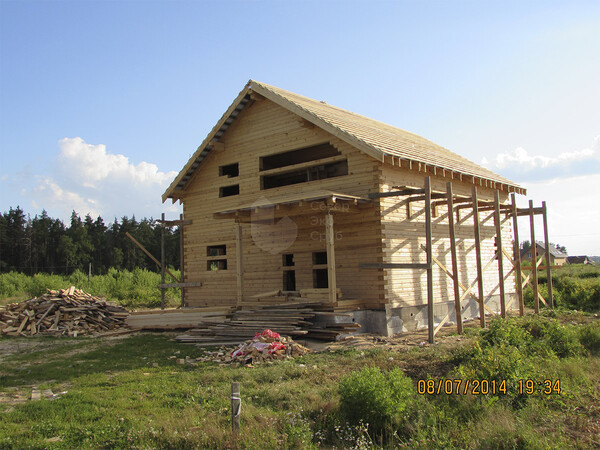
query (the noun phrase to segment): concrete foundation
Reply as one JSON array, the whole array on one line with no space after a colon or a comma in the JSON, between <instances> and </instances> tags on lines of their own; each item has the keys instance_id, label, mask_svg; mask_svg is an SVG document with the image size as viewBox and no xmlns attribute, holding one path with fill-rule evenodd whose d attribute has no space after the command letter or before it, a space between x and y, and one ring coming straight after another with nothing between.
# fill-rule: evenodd
<instances>
[{"instance_id":1,"label":"concrete foundation","mask_svg":"<svg viewBox=\"0 0 600 450\"><path fill-rule=\"evenodd\" d=\"M398 333L414 331L427 328L427 304L422 305L391 308L386 306L386 310L365 310L349 312L349 317L340 317L332 316L327 320L339 323L352 322L360 323L361 327L357 333L369 333L390 336ZM449 311L450 317L446 324L456 324L456 317L454 301L434 303L434 323L436 327ZM468 300L464 299L462 314L463 320L479 318L479 305L471 296ZM500 310L499 295L493 295L486 298L486 304L489 309L499 314ZM506 294L506 302L507 304L517 295L513 294ZM515 300L510 309L518 308Z\"/></svg>"}]
</instances>

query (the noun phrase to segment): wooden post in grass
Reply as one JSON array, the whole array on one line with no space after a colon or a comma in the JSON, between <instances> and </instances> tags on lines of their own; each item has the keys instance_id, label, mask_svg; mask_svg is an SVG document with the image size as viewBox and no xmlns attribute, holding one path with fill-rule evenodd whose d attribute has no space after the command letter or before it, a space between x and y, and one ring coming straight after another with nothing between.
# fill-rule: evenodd
<instances>
[{"instance_id":1,"label":"wooden post in grass","mask_svg":"<svg viewBox=\"0 0 600 450\"><path fill-rule=\"evenodd\" d=\"M548 232L547 215L547 210L546 203L544 200L542 203L543 217L543 227L545 243L546 251L546 270L547 278L548 300L548 305L550 308L554 308L553 291L552 280L551 267L551 263Z\"/></svg>"},{"instance_id":2,"label":"wooden post in grass","mask_svg":"<svg viewBox=\"0 0 600 450\"><path fill-rule=\"evenodd\" d=\"M432 246L432 220L431 197L431 181L430 177L425 177L424 184L425 196L426 238L427 262L427 267L426 271L427 279L427 300L428 322L428 339L429 343L433 344L435 335L434 330L434 309L433 286L433 276L432 267L433 263Z\"/></svg>"},{"instance_id":3,"label":"wooden post in grass","mask_svg":"<svg viewBox=\"0 0 600 450\"><path fill-rule=\"evenodd\" d=\"M461 302L459 287L458 260L457 259L456 241L454 215L452 182L448 182L446 186L447 188L448 215L449 227L450 243L452 263L452 274L454 295L456 318L457 330L459 334L463 333L462 313Z\"/></svg>"},{"instance_id":4,"label":"wooden post in grass","mask_svg":"<svg viewBox=\"0 0 600 450\"><path fill-rule=\"evenodd\" d=\"M516 276L515 275L516 285L516 291L519 308L519 315L523 317L524 313L523 288L522 283L522 275L520 251L520 246L518 230L518 216L515 195L513 192L511 195L511 202L513 221L514 245L514 256Z\"/></svg>"},{"instance_id":5,"label":"wooden post in grass","mask_svg":"<svg viewBox=\"0 0 600 450\"><path fill-rule=\"evenodd\" d=\"M534 310L537 315L539 312L538 281L537 264L537 251L535 237L534 214L533 200L529 200L529 215L530 219L531 239L531 271L533 292L534 304Z\"/></svg>"},{"instance_id":6,"label":"wooden post in grass","mask_svg":"<svg viewBox=\"0 0 600 450\"><path fill-rule=\"evenodd\" d=\"M232 426L232 430L235 435L239 435L240 431L241 400L240 391L240 382L231 382L231 404Z\"/></svg>"},{"instance_id":7,"label":"wooden post in grass","mask_svg":"<svg viewBox=\"0 0 600 450\"><path fill-rule=\"evenodd\" d=\"M161 226L161 281L161 285L165 284L165 230L164 226ZM161 287L161 309L165 309L165 291L164 287ZM162 222L160 223L164 224L165 220L165 215L163 212L161 216Z\"/></svg>"},{"instance_id":8,"label":"wooden post in grass","mask_svg":"<svg viewBox=\"0 0 600 450\"><path fill-rule=\"evenodd\" d=\"M479 305L480 325L484 329L486 325L485 310L485 304L483 280L483 274L482 263L480 229L477 188L473 186L472 191L473 213L474 233L476 254L477 276L477 281L479 298L478 299Z\"/></svg>"}]
</instances>

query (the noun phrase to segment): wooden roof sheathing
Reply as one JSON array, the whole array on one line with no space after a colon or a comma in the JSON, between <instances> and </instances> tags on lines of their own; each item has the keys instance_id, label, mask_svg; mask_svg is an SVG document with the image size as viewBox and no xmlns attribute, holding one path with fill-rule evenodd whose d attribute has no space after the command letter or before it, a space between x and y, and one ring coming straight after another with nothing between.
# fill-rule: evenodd
<instances>
[{"instance_id":1,"label":"wooden roof sheathing","mask_svg":"<svg viewBox=\"0 0 600 450\"><path fill-rule=\"evenodd\" d=\"M445 170L468 176L482 180L488 180L523 194L525 190L513 182L461 156L418 135L367 117L297 94L258 81L250 80L224 115L163 195L163 202L168 198L175 198L176 191L182 191L202 160L211 149L211 141L221 135L241 110L250 100L250 93L255 92L292 112L377 159L387 162L385 156Z\"/></svg>"}]
</instances>

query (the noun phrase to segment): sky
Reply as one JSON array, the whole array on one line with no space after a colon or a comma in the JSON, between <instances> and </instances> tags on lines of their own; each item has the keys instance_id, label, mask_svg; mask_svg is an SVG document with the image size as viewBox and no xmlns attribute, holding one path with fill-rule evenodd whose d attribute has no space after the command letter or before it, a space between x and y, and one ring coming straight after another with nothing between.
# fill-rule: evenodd
<instances>
[{"instance_id":1,"label":"sky","mask_svg":"<svg viewBox=\"0 0 600 450\"><path fill-rule=\"evenodd\" d=\"M368 116L423 136L528 188L527 197L519 196L520 204L547 202L550 240L565 246L571 255L600 255L600 54L600 2L594 1L350 1L76 1L0 1L0 212L19 206L32 217L44 210L68 222L71 213L101 215L106 223L122 217L178 217L180 206L161 202L163 192L250 78ZM522 239L529 237L526 219L519 225ZM541 221L535 229L541 238Z\"/></svg>"}]
</instances>

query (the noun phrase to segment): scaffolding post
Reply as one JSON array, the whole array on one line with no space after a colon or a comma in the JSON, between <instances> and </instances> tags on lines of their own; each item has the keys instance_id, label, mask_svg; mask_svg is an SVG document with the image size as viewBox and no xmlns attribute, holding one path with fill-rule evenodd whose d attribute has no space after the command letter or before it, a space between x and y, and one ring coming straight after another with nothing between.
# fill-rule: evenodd
<instances>
[{"instance_id":1,"label":"scaffolding post","mask_svg":"<svg viewBox=\"0 0 600 450\"><path fill-rule=\"evenodd\" d=\"M511 193L511 201L513 220L514 248L515 271L516 291L519 308L519 315L524 316L524 302L523 297L522 274L520 251L519 235L518 230L518 215L515 194Z\"/></svg>"},{"instance_id":2,"label":"scaffolding post","mask_svg":"<svg viewBox=\"0 0 600 450\"><path fill-rule=\"evenodd\" d=\"M434 308L432 264L433 260L432 255L432 222L431 199L431 182L430 177L425 177L424 190L425 188L425 204L426 226L426 240L427 262L427 267L426 271L427 275L427 297L428 319L428 335L430 343L434 343Z\"/></svg>"},{"instance_id":3,"label":"scaffolding post","mask_svg":"<svg viewBox=\"0 0 600 450\"><path fill-rule=\"evenodd\" d=\"M165 227L161 225L161 285L165 285ZM161 309L165 309L165 288L161 286ZM162 213L161 218L163 225L165 221L165 213Z\"/></svg>"},{"instance_id":4,"label":"scaffolding post","mask_svg":"<svg viewBox=\"0 0 600 450\"><path fill-rule=\"evenodd\" d=\"M532 283L534 302L534 309L536 314L539 313L538 281L537 266L537 245L535 239L534 211L533 203L532 199L529 202L530 232L531 232L531 262L532 264L531 269Z\"/></svg>"},{"instance_id":5,"label":"scaffolding post","mask_svg":"<svg viewBox=\"0 0 600 450\"><path fill-rule=\"evenodd\" d=\"M546 269L547 277L548 299L548 305L550 308L554 308L552 279L550 257L548 230L547 217L547 210L546 203L544 200L542 203L543 227L544 235L546 250Z\"/></svg>"}]
</instances>

